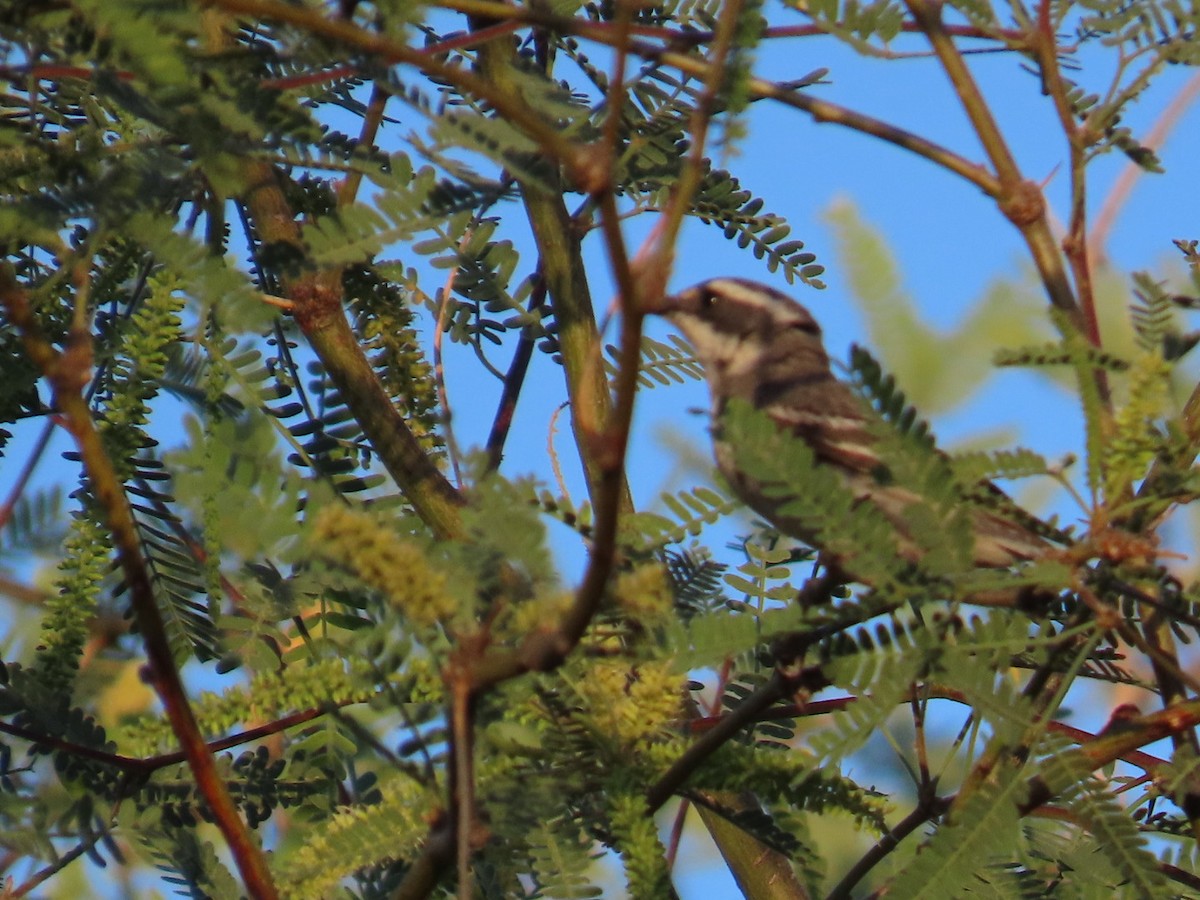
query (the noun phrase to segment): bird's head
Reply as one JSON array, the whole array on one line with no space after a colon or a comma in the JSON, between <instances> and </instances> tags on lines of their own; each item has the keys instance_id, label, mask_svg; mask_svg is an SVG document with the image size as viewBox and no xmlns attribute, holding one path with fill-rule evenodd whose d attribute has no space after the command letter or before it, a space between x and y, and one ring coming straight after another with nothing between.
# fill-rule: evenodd
<instances>
[{"instance_id":1,"label":"bird's head","mask_svg":"<svg viewBox=\"0 0 1200 900\"><path fill-rule=\"evenodd\" d=\"M823 347L821 329L808 310L785 294L768 286L745 279L723 277L702 282L675 295L668 295L647 311L662 315L679 328L692 345L715 387L726 395L754 397L764 382L807 374L829 377L829 361Z\"/></svg>"},{"instance_id":2,"label":"bird's head","mask_svg":"<svg viewBox=\"0 0 1200 900\"><path fill-rule=\"evenodd\" d=\"M688 334L711 331L723 336L764 343L787 331L797 330L820 339L821 331L816 321L806 309L787 295L768 286L746 279L723 277L704 281L677 294L666 297L650 310L665 316Z\"/></svg>"}]
</instances>

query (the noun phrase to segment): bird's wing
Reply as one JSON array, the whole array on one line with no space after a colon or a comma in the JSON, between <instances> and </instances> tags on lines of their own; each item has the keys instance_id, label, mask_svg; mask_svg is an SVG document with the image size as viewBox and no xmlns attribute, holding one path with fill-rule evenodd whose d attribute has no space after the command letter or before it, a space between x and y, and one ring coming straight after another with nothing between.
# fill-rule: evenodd
<instances>
[{"instance_id":1,"label":"bird's wing","mask_svg":"<svg viewBox=\"0 0 1200 900\"><path fill-rule=\"evenodd\" d=\"M780 428L791 432L806 442L813 451L818 461L836 466L852 473L873 474L880 475L886 471L886 465L874 449L878 439L857 406L850 407L835 405L812 408L802 407L789 403L773 403L764 408Z\"/></svg>"}]
</instances>

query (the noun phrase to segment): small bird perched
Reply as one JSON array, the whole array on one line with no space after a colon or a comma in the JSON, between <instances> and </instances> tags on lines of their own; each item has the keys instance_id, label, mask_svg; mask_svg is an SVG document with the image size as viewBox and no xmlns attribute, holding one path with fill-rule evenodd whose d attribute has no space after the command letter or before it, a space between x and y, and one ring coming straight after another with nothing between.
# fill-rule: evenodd
<instances>
[{"instance_id":1,"label":"small bird perched","mask_svg":"<svg viewBox=\"0 0 1200 900\"><path fill-rule=\"evenodd\" d=\"M735 465L736 449L726 441L721 419L731 401L739 399L768 414L780 431L806 442L817 464L833 469L858 503L871 503L893 528L897 555L911 563L920 562L930 551L911 537L913 510L924 502L922 495L892 479L887 462L877 454L883 422L875 411L832 372L819 325L803 306L773 288L743 278L716 278L664 299L648 311L663 315L683 332L702 362L712 397L715 453L719 469L743 501L782 532L825 550L812 523L788 514L789 498L777 490L769 491ZM1044 555L1052 545L1018 518L1033 519L1019 510L989 481L964 489L960 522L972 532L972 567L1003 568ZM855 562L834 557L828 561L854 580L870 581L854 573Z\"/></svg>"}]
</instances>

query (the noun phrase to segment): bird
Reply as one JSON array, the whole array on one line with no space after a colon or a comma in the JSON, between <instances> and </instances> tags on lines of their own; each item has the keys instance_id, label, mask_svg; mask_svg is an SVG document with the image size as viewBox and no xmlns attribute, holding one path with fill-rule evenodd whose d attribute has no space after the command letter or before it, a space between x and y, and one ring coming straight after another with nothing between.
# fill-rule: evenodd
<instances>
[{"instance_id":1,"label":"bird","mask_svg":"<svg viewBox=\"0 0 1200 900\"><path fill-rule=\"evenodd\" d=\"M907 563L920 565L930 552L929 543L912 537L914 510L926 501L917 488L897 482L881 452L882 416L848 384L834 375L818 322L802 304L770 286L742 278L720 276L649 304L646 311L663 316L683 333L702 364L712 399L714 453L720 472L741 500L778 530L823 552L819 524L789 513L789 499L738 468L738 448L731 445L721 422L732 403L739 400L768 415L781 435L805 442L816 464L836 474L837 480L853 494L854 504L871 503L892 528L895 554ZM959 522L966 523L972 535L968 569L1006 569L1044 556L1053 549L1051 526L1039 527L1035 517L1021 509L990 481L963 487ZM854 571L856 561L837 553L824 553L825 564L854 581L871 582Z\"/></svg>"}]
</instances>

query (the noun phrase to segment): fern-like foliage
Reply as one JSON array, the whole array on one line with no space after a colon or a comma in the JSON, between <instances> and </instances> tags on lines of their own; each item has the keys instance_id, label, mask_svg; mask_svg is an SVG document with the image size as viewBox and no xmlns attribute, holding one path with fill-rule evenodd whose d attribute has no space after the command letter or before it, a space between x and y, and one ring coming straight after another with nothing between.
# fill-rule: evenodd
<instances>
[{"instance_id":1,"label":"fern-like foliage","mask_svg":"<svg viewBox=\"0 0 1200 900\"><path fill-rule=\"evenodd\" d=\"M1098 367L1112 372L1119 373L1127 371L1130 365L1128 360L1088 347L1066 347L1061 344L1051 343L1036 347L1030 347L1000 351L994 356L994 361L997 366L1071 366L1084 365Z\"/></svg>"},{"instance_id":2,"label":"fern-like foliage","mask_svg":"<svg viewBox=\"0 0 1200 900\"><path fill-rule=\"evenodd\" d=\"M1136 892L1146 896L1160 896L1167 887L1166 879L1147 848L1148 842L1118 803L1092 779L1088 777L1076 753L1059 753L1049 754L1044 764L1047 779L1072 785L1065 792L1064 799L1073 810L1089 823L1089 830L1101 846L1105 847L1110 863L1124 881L1133 885Z\"/></svg>"},{"instance_id":3,"label":"fern-like foliage","mask_svg":"<svg viewBox=\"0 0 1200 900\"><path fill-rule=\"evenodd\" d=\"M581 834L572 840L546 828L542 828L531 834L529 844L531 877L537 889L548 896L585 899L602 896L602 889L593 883L587 873L594 861L590 842Z\"/></svg>"},{"instance_id":4,"label":"fern-like foliage","mask_svg":"<svg viewBox=\"0 0 1200 900\"><path fill-rule=\"evenodd\" d=\"M176 895L190 897L211 897L215 900L235 900L240 894L237 882L219 860L212 843L199 841L195 829L179 827L146 828L137 829L147 836L147 850L157 861L157 867L164 872L164 881L175 886Z\"/></svg>"},{"instance_id":5,"label":"fern-like foliage","mask_svg":"<svg viewBox=\"0 0 1200 900\"><path fill-rule=\"evenodd\" d=\"M639 364L638 379L639 386L647 389L703 378L703 370L692 348L678 336L671 335L667 344L644 336L641 343L641 360ZM616 374L619 351L614 345L606 345L605 369L611 379Z\"/></svg>"},{"instance_id":6,"label":"fern-like foliage","mask_svg":"<svg viewBox=\"0 0 1200 900\"><path fill-rule=\"evenodd\" d=\"M689 536L697 536L705 526L713 524L723 515L727 515L740 505L709 487L698 487L673 494L663 494L660 498L665 509L664 513L640 512L631 517L630 547L645 552L652 552L683 541Z\"/></svg>"},{"instance_id":7,"label":"fern-like foliage","mask_svg":"<svg viewBox=\"0 0 1200 900\"><path fill-rule=\"evenodd\" d=\"M721 577L726 565L715 561L702 547L695 550L683 549L678 551L664 550L663 559L669 576L677 608L685 619L697 614L719 611L725 604Z\"/></svg>"},{"instance_id":8,"label":"fern-like foliage","mask_svg":"<svg viewBox=\"0 0 1200 900\"><path fill-rule=\"evenodd\" d=\"M37 385L39 374L24 353L18 336L6 330L0 334L0 362L9 376L0 381L0 455L4 450L13 432L2 426L18 422L42 407Z\"/></svg>"},{"instance_id":9,"label":"fern-like foliage","mask_svg":"<svg viewBox=\"0 0 1200 900\"><path fill-rule=\"evenodd\" d=\"M713 427L741 474L764 494L766 519L747 528L742 501L701 482L652 500L640 495L643 460L623 458L625 410L609 417L600 323L591 311L602 255L640 279L687 248L616 241L666 211L714 228L751 264L818 288L824 273L768 181L732 167L767 95L817 96L827 83L818 59L768 89L760 59L802 29L821 31L874 56L921 23L896 1L816 0L787 9L699 0L496 8L449 34L419 8L387 4L197 4L179 0L84 1L0 4L0 449L5 451L0 548L10 603L0 666L0 825L19 893L61 893L82 856L97 894L150 884L193 897L241 897L244 873L261 845L268 877L285 897L472 894L481 897L669 896L693 855L664 845L662 807L686 799L737 873L737 836L814 896L869 869L874 882L835 889L907 896L1169 895L1198 868L1194 851L1159 852L1195 834L1187 665L1172 648L1200 632L1200 584L1164 562L1149 528L1196 495L1193 412L1178 416L1166 390L1194 341L1171 322L1186 300L1149 273L1134 277L1136 350L1092 346L1062 317L1059 342L1006 352L1004 363L1071 370L1085 419L1089 528L1080 538L1023 515L988 479L1073 476L1025 449L948 457L882 365L855 349L846 376L873 412L879 479L913 497L902 518L887 514L751 404L731 403ZM1162 65L1197 63L1195 12L1168 0L1050 2L1035 24L976 0L952 0L943 38L1021 54L1032 68L1082 66L1093 50L1120 54L1104 91L1040 70L1080 166L1115 148L1149 169L1156 160L1124 123ZM1048 538L1047 554L1011 570L972 567L972 525L998 514ZM1121 711L1105 731L1079 736L1104 687L1117 684L1170 702L1175 752L1147 763L1163 721ZM689 347L672 338L643 341L638 386L652 400L706 376ZM594 496L584 496L565 452L556 494L530 421L565 399ZM119 552L146 573L155 611L144 634L129 625L127 567L117 565L113 524L133 524ZM489 440L490 469L459 449L512 424L512 447ZM828 852L829 823L840 818L871 836ZM36 449L61 438L68 466L54 471ZM215 779L192 770L201 741L215 758ZM784 159L787 178L813 181L812 162ZM103 447L74 447L90 415ZM1101 768L1122 762L1147 767L1151 780ZM931 337L912 357L963 348ZM780 148L821 136L772 133ZM1197 267L1196 242L1180 239L1187 264ZM146 654L162 625L168 652ZM430 514L426 483L446 516ZM163 689L182 673L183 697Z\"/></svg>"},{"instance_id":10,"label":"fern-like foliage","mask_svg":"<svg viewBox=\"0 0 1200 900\"><path fill-rule=\"evenodd\" d=\"M836 0L822 0L809 8L813 17L825 30L861 49L869 48L869 40L874 38L885 44L889 42L899 33L903 20L903 11L901 6L889 0L876 0L870 3L840 2ZM963 4L969 7L975 4Z\"/></svg>"},{"instance_id":11,"label":"fern-like foliage","mask_svg":"<svg viewBox=\"0 0 1200 900\"><path fill-rule=\"evenodd\" d=\"M679 637L672 636L677 649L677 658L680 665L695 668L715 665L724 659L740 659L745 661L772 639L791 634L804 622L803 613L794 606L768 610L760 614L731 616L727 613L715 612L709 615L693 617Z\"/></svg>"},{"instance_id":12,"label":"fern-like foliage","mask_svg":"<svg viewBox=\"0 0 1200 900\"><path fill-rule=\"evenodd\" d=\"M1007 845L1019 827L1017 805L1023 785L1018 772L1007 768L996 779L973 794L954 821L938 829L933 838L922 846L921 851L899 874L891 883L898 896L911 897L952 892L960 885L971 883L977 871L994 862L994 849L1002 838Z\"/></svg>"},{"instance_id":13,"label":"fern-like foliage","mask_svg":"<svg viewBox=\"0 0 1200 900\"><path fill-rule=\"evenodd\" d=\"M64 535L62 516L63 497L60 489L56 485L45 489L27 493L14 504L4 530L0 532L0 554L7 554L11 557L18 553L35 553L48 552L61 545Z\"/></svg>"},{"instance_id":14,"label":"fern-like foliage","mask_svg":"<svg viewBox=\"0 0 1200 900\"><path fill-rule=\"evenodd\" d=\"M814 254L804 250L804 242L797 240L786 240L792 229L780 215L761 212L764 202L743 189L736 178L724 170L710 170L702 181L694 202L694 213L701 221L722 226L725 237L735 242L739 248L748 249L756 259L765 259L769 273L780 269L788 283L798 280L812 287L822 288L825 284L819 279L825 268L816 263Z\"/></svg>"},{"instance_id":15,"label":"fern-like foliage","mask_svg":"<svg viewBox=\"0 0 1200 900\"><path fill-rule=\"evenodd\" d=\"M1164 285L1156 281L1147 274L1139 272L1133 275L1135 300L1131 306L1131 316L1139 344L1146 350L1158 349L1166 361L1173 362L1182 358L1200 341L1200 336L1194 333L1182 334L1175 324L1174 310L1181 299L1168 294Z\"/></svg>"},{"instance_id":16,"label":"fern-like foliage","mask_svg":"<svg viewBox=\"0 0 1200 900\"><path fill-rule=\"evenodd\" d=\"M779 519L789 522L791 530L807 539L885 594L908 595L910 568L903 558L896 531L876 505L860 502L833 466L819 465L810 446L777 428L769 416L735 400L723 413L720 426L722 439L731 447L735 466L760 485L765 496L777 506ZM881 453L897 483L910 486L920 502L904 515L911 532L903 536L930 550L925 559L931 573L962 571L971 553L970 532L962 518L970 513L943 457L933 452L923 430L917 429L915 437L882 430L879 437L885 442Z\"/></svg>"}]
</instances>

